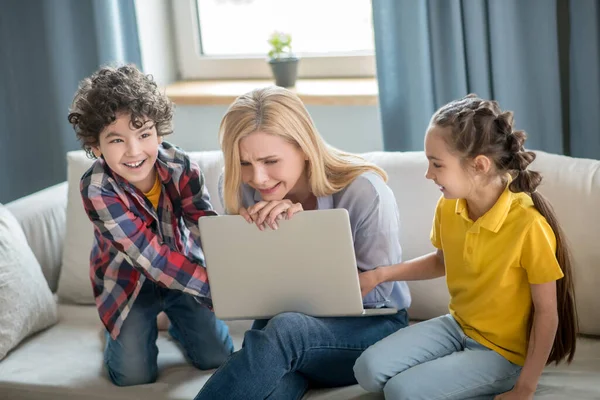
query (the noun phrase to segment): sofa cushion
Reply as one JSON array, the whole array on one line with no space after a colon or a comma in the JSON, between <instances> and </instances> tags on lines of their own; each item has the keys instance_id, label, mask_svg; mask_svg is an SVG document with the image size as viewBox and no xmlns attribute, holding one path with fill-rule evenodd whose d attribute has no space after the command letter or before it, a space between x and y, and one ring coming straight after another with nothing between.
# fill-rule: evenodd
<instances>
[{"instance_id":1,"label":"sofa cushion","mask_svg":"<svg viewBox=\"0 0 600 400\"><path fill-rule=\"evenodd\" d=\"M103 399L118 400L133 399L156 400L177 400L192 399L214 371L200 371L187 363L180 348L163 330L157 339L159 372L158 381L153 384L124 387L117 387L110 382L103 366L103 356L104 338L103 329L94 306L87 306L59 304L60 322L51 328L27 340L0 363L0 398L27 400L41 399L48 400ZM576 358L571 365L549 366L544 371L535 398L546 400L588 400L600 398L600 387L597 382L600 365L600 340L579 338ZM367 393L356 385L341 388L310 390L302 400L367 400L384 399L382 394ZM245 331L251 326L249 321L228 322L235 347L239 349Z\"/></svg>"},{"instance_id":2,"label":"sofa cushion","mask_svg":"<svg viewBox=\"0 0 600 400\"><path fill-rule=\"evenodd\" d=\"M57 311L55 301L42 272L41 268L35 256L29 247L24 232L16 219L5 206L0 205L0 361L4 358L8 352L19 344L24 338L57 322Z\"/></svg>"},{"instance_id":3,"label":"sofa cushion","mask_svg":"<svg viewBox=\"0 0 600 400\"><path fill-rule=\"evenodd\" d=\"M93 242L93 227L84 210L79 187L82 175L91 167L93 160L88 158L83 150L67 152L67 177L68 187L66 221L66 230L63 248L62 264L57 293L61 301L83 304L94 304L93 292L89 276L89 261L90 253Z\"/></svg>"},{"instance_id":4,"label":"sofa cushion","mask_svg":"<svg viewBox=\"0 0 600 400\"><path fill-rule=\"evenodd\" d=\"M0 393L11 399L37 399L42 398L46 400L85 399L111 399L180 400L193 398L215 370L202 371L195 368L186 360L179 345L164 331L160 332L157 340L159 375L156 383L126 387L118 387L111 383L103 366L104 330L94 306L59 304L60 323L48 330L25 342L0 365ZM354 398L363 400L382 399L382 396L366 393L357 385L341 388L312 390L303 398L307 400L338 400ZM236 350L240 348L245 331L251 327L251 321L228 321L228 325Z\"/></svg>"},{"instance_id":5,"label":"sofa cushion","mask_svg":"<svg viewBox=\"0 0 600 400\"><path fill-rule=\"evenodd\" d=\"M543 180L538 190L551 202L570 247L572 260L576 301L581 333L592 335L600 335L600 311L597 292L600 285L600 248L598 241L600 234L600 161L588 159L574 158L537 151L537 157L530 167L542 174Z\"/></svg>"},{"instance_id":6,"label":"sofa cushion","mask_svg":"<svg viewBox=\"0 0 600 400\"><path fill-rule=\"evenodd\" d=\"M430 233L436 204L441 194L436 185L426 180L424 176L428 162L423 152L373 152L362 155L368 160L383 168L388 174L388 184L393 191L397 201L401 226L400 240L402 248L404 261L435 251L430 241ZM432 318L448 313L449 295L444 277L432 280L408 282L412 298L412 302L408 311L411 319L424 320Z\"/></svg>"}]
</instances>

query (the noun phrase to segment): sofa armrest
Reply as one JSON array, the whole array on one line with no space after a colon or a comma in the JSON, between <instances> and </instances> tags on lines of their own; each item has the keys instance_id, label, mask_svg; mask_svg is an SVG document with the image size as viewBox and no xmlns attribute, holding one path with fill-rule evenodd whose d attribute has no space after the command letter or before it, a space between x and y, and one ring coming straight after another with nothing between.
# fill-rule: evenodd
<instances>
[{"instance_id":1,"label":"sofa armrest","mask_svg":"<svg viewBox=\"0 0 600 400\"><path fill-rule=\"evenodd\" d=\"M28 243L41 266L45 278L52 292L56 291L61 267L63 246L65 236L66 224L67 182L63 182L14 201L5 205L19 222L27 238Z\"/></svg>"}]
</instances>

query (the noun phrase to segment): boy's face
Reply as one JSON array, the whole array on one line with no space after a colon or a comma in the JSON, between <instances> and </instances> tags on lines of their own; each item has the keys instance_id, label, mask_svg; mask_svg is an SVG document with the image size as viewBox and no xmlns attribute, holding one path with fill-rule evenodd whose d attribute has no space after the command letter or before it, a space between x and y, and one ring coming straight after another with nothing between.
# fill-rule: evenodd
<instances>
[{"instance_id":1,"label":"boy's face","mask_svg":"<svg viewBox=\"0 0 600 400\"><path fill-rule=\"evenodd\" d=\"M98 146L92 149L97 158L103 155L106 162L112 171L126 180L143 192L149 192L155 182L155 171L154 167L157 157L159 145L163 139L157 135L156 128L153 121L149 120L141 121L145 124L139 129L131 125L131 115L122 113L118 113L115 121L109 125L100 133Z\"/></svg>"}]
</instances>

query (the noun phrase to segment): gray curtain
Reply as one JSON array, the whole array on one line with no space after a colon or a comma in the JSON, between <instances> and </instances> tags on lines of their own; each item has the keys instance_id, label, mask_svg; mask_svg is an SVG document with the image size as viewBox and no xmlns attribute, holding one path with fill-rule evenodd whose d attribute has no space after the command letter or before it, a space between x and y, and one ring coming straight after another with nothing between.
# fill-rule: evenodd
<instances>
[{"instance_id":1,"label":"gray curtain","mask_svg":"<svg viewBox=\"0 0 600 400\"><path fill-rule=\"evenodd\" d=\"M141 67L141 58L133 0L1 0L0 7L0 203L10 201L66 179L66 151L80 149L73 130L67 121L68 110L79 81L96 70L99 66L111 63L132 62Z\"/></svg>"},{"instance_id":2,"label":"gray curtain","mask_svg":"<svg viewBox=\"0 0 600 400\"><path fill-rule=\"evenodd\" d=\"M377 69L385 150L422 150L424 134L431 116L440 105L470 93L497 100L503 108L514 111L517 128L529 132L528 148L581 157L600 158L600 65L599 2L594 0L373 0L373 8Z\"/></svg>"}]
</instances>

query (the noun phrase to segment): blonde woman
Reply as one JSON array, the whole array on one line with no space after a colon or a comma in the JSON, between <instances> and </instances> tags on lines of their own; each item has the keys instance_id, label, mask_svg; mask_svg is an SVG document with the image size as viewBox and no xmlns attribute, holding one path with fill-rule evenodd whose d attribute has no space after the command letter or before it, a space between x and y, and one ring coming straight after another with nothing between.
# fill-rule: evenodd
<instances>
[{"instance_id":1,"label":"blonde woman","mask_svg":"<svg viewBox=\"0 0 600 400\"><path fill-rule=\"evenodd\" d=\"M220 140L225 162L225 171L221 184L224 206L228 214L239 214L262 229L277 229L277 221L304 210L343 208L348 209L354 241L358 272L400 262L399 221L395 197L386 183L387 176L383 170L359 157L338 150L326 144L317 131L304 105L296 95L284 88L271 87L255 90L239 97L229 108L221 123ZM409 290L405 282L389 282L378 286L364 297L365 308L394 307L401 311L393 315L367 317L319 318L292 312L280 314L269 320L257 320L245 336L244 346L213 374L195 399L300 399L309 387L332 387L356 384L353 369L354 362L368 346L406 326L409 319L405 310L410 304Z\"/></svg>"}]
</instances>

